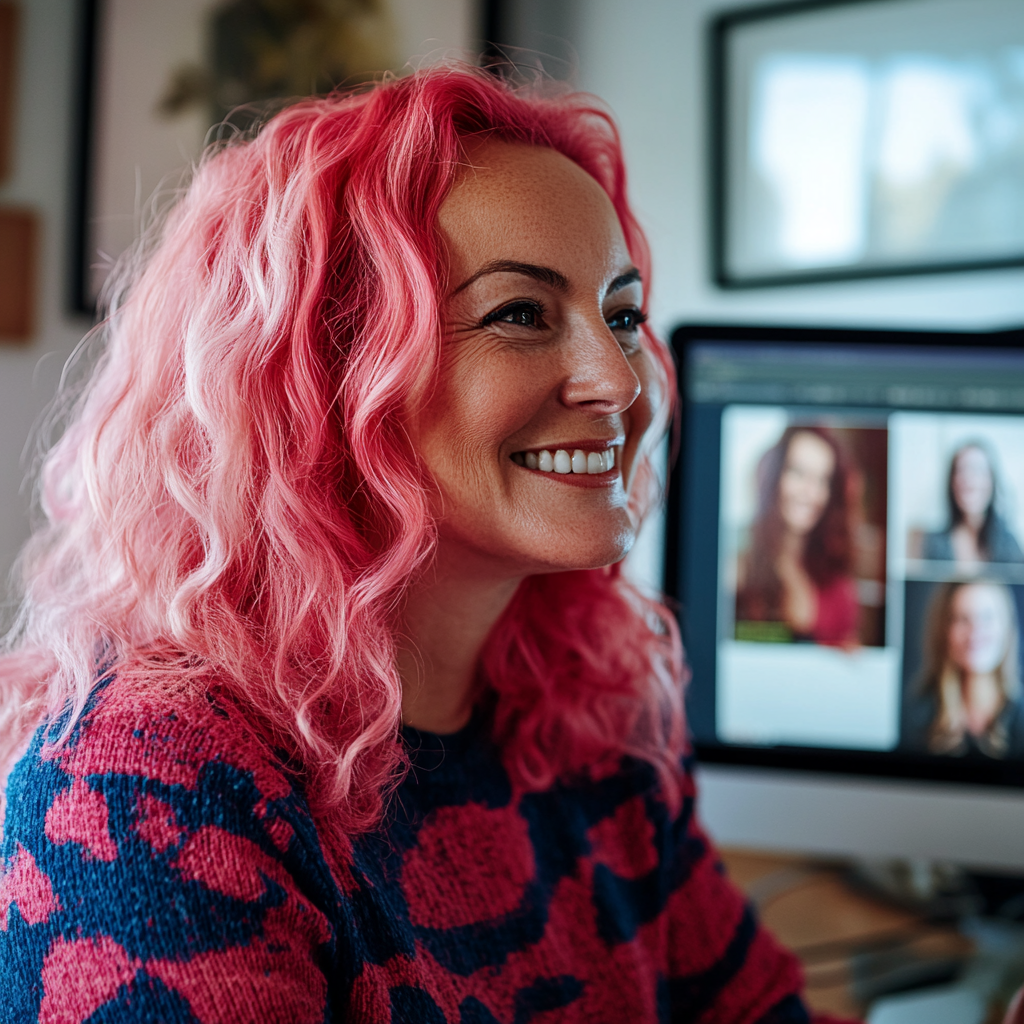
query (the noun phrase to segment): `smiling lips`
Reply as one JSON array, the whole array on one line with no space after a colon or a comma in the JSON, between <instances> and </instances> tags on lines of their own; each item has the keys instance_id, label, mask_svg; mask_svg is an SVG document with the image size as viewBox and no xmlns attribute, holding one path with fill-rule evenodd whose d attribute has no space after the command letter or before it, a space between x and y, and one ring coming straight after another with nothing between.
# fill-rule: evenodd
<instances>
[{"instance_id":1,"label":"smiling lips","mask_svg":"<svg viewBox=\"0 0 1024 1024\"><path fill-rule=\"evenodd\" d=\"M516 464L529 469L547 473L587 475L594 475L606 473L615 467L615 448L611 447L601 451L586 451L577 448L571 452L565 449L550 450L546 449L513 453L511 457Z\"/></svg>"}]
</instances>

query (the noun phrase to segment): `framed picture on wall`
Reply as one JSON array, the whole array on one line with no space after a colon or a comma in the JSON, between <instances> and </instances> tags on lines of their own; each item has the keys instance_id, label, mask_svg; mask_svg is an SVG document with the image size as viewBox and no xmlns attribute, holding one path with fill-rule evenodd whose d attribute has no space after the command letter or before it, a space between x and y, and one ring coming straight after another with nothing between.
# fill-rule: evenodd
<instances>
[{"instance_id":1,"label":"framed picture on wall","mask_svg":"<svg viewBox=\"0 0 1024 1024\"><path fill-rule=\"evenodd\" d=\"M1024 4L1019 0L799 0L726 12L710 26L712 261L716 282L727 289L1024 265Z\"/></svg>"},{"instance_id":2,"label":"framed picture on wall","mask_svg":"<svg viewBox=\"0 0 1024 1024\"><path fill-rule=\"evenodd\" d=\"M395 0L368 0L356 5L287 0L80 0L83 51L81 59L79 162L72 229L71 306L81 312L92 312L113 265L187 180L188 169L211 139L244 130L292 97L328 92L337 85L355 84L397 64L402 42L396 31Z\"/></svg>"}]
</instances>

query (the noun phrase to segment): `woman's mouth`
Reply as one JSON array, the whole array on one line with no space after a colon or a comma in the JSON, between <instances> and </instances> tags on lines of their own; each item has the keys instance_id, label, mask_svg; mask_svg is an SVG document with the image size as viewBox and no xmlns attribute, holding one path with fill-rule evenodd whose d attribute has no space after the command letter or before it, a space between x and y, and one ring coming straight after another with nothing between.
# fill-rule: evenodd
<instances>
[{"instance_id":1,"label":"woman's mouth","mask_svg":"<svg viewBox=\"0 0 1024 1024\"><path fill-rule=\"evenodd\" d=\"M525 468L547 473L586 475L596 475L606 473L613 469L616 461L614 446L599 451L595 450L587 451L579 448L571 449L544 449L516 452L511 455L512 461Z\"/></svg>"}]
</instances>

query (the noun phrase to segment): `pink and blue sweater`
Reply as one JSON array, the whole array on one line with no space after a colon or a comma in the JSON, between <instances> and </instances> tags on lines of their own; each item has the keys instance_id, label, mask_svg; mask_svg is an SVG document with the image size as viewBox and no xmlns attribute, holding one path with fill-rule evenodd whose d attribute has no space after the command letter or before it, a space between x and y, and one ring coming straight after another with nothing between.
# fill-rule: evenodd
<instances>
[{"instance_id":1,"label":"pink and blue sweater","mask_svg":"<svg viewBox=\"0 0 1024 1024\"><path fill-rule=\"evenodd\" d=\"M650 767L627 760L613 776L527 793L510 780L479 716L461 732L445 738L406 729L413 765L378 832L350 840L317 823L297 778L259 742L239 711L210 700L163 697L108 680L98 691L66 747L47 749L42 727L10 776L0 879L0 1022L41 1024L392 1022L407 1024L607 1024L670 1022L807 1024L798 965L764 930L727 878L694 817L692 789L676 817L666 810Z\"/></svg>"}]
</instances>

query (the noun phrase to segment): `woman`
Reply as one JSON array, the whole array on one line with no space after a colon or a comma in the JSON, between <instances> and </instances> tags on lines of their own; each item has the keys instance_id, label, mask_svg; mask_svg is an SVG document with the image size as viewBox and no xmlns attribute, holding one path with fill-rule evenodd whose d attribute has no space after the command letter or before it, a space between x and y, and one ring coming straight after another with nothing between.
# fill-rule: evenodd
<instances>
[{"instance_id":1,"label":"woman","mask_svg":"<svg viewBox=\"0 0 1024 1024\"><path fill-rule=\"evenodd\" d=\"M939 587L930 607L925 642L925 666L920 685L907 710L905 725L905 745L912 749L947 755L982 755L998 758L1024 758L1024 721L1020 701L1019 658L1017 615L1013 597L1005 584L980 580L971 582L950 582Z\"/></svg>"},{"instance_id":2,"label":"woman","mask_svg":"<svg viewBox=\"0 0 1024 1024\"><path fill-rule=\"evenodd\" d=\"M849 646L857 644L859 610L855 583L850 574L852 561L851 517L848 503L850 472L843 452L830 432L818 426L790 426L759 462L757 474L757 509L748 549L740 561L736 610L737 638L766 638L764 626L751 627L751 623L772 625L771 639L805 640L821 644Z\"/></svg>"},{"instance_id":3,"label":"woman","mask_svg":"<svg viewBox=\"0 0 1024 1024\"><path fill-rule=\"evenodd\" d=\"M648 454L666 425L672 373L665 349L642 324L648 251L627 203L616 129L586 97L521 97L482 71L449 65L347 96L301 102L278 114L255 139L208 155L146 264L104 326L106 348L43 472L44 523L24 554L25 604L3 671L6 744L28 746L9 778L0 910L0 1019L64 1020L493 1022L498 1021L806 1021L796 964L754 923L695 822L682 723L681 651L671 614L630 587L618 570L654 493Z\"/></svg>"},{"instance_id":4,"label":"woman","mask_svg":"<svg viewBox=\"0 0 1024 1024\"><path fill-rule=\"evenodd\" d=\"M923 557L927 559L955 562L958 570L969 571L986 562L1024 562L1024 555L1018 542L996 510L998 488L993 458L981 442L972 441L958 448L951 461L947 483L949 524L946 530L924 534Z\"/></svg>"}]
</instances>

